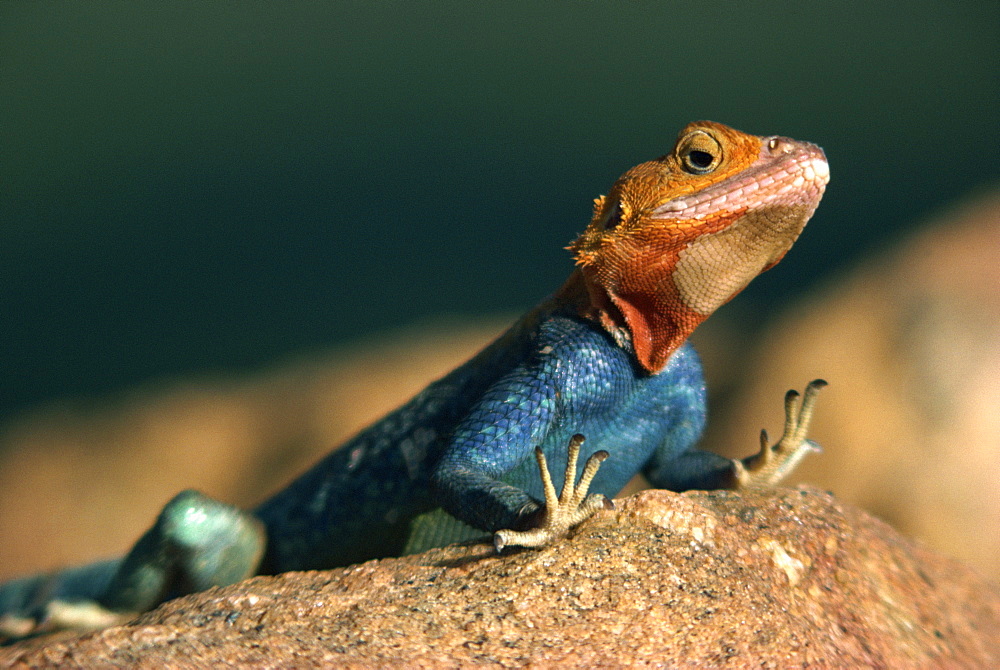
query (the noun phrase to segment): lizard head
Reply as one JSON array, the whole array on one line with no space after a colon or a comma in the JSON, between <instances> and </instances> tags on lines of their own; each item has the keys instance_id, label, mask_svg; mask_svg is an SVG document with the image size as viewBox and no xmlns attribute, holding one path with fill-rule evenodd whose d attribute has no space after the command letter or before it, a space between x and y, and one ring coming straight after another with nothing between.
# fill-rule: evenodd
<instances>
[{"instance_id":1,"label":"lizard head","mask_svg":"<svg viewBox=\"0 0 1000 670\"><path fill-rule=\"evenodd\" d=\"M663 368L671 355L704 319L744 288L755 276L775 265L793 244L817 206L830 176L824 152L815 145L782 137L756 137L713 122L695 122L682 129L671 153L633 168L620 177L607 196L596 199L592 221L570 248L574 253L589 297L585 315L600 322L620 345L632 351L643 368L654 374Z\"/></svg>"}]
</instances>

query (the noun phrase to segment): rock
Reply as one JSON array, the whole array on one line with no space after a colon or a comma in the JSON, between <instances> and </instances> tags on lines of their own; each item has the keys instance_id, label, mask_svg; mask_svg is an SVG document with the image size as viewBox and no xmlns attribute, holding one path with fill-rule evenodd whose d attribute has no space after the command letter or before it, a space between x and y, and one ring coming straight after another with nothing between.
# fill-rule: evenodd
<instances>
[{"instance_id":1,"label":"rock","mask_svg":"<svg viewBox=\"0 0 1000 670\"><path fill-rule=\"evenodd\" d=\"M1000 589L965 567L904 538L882 522L815 489L782 489L765 496L722 492L677 494L649 490L618 502L618 510L599 514L566 539L546 548L496 556L488 544L453 546L402 559L384 559L333 571L293 573L264 577L172 601L128 624L77 638L38 638L0 650L0 664L51 667L238 665L355 667L562 666L689 665L697 667L996 667L1000 662Z\"/></svg>"}]
</instances>

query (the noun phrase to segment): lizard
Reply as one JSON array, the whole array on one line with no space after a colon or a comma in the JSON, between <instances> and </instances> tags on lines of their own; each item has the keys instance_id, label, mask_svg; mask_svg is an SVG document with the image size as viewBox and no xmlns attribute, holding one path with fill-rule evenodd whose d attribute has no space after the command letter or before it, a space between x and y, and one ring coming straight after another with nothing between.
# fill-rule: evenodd
<instances>
[{"instance_id":1,"label":"lizard","mask_svg":"<svg viewBox=\"0 0 1000 670\"><path fill-rule=\"evenodd\" d=\"M815 211L830 177L825 154L815 145L779 136L757 137L710 121L685 125L669 153L626 171L594 205L592 220L570 247L576 265L563 285L477 355L359 434L253 510L244 511L189 489L175 496L125 557L8 582L0 588L0 612L10 631L16 624L94 628L126 613L148 610L170 597L236 582L253 575L344 566L374 558L405 554L491 534L497 553L511 546L536 547L552 543L595 512L614 506L610 501L637 472L645 475L652 485L676 491L695 489L764 489L774 486L816 445L805 437L822 379L809 383L800 403L796 391L787 392L785 433L773 446L763 431L759 450L744 459L731 459L695 448L706 421L706 390L699 359L687 338L702 321L785 255ZM566 464L564 472L549 473L548 461Z\"/></svg>"}]
</instances>

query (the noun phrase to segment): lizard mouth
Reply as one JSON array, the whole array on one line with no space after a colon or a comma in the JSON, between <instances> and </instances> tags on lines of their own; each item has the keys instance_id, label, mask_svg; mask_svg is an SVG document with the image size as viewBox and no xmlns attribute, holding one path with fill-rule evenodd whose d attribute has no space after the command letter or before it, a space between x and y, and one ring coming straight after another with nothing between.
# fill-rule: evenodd
<instances>
[{"instance_id":1,"label":"lizard mouth","mask_svg":"<svg viewBox=\"0 0 1000 670\"><path fill-rule=\"evenodd\" d=\"M776 136L761 138L761 153L754 163L736 175L702 191L677 197L656 207L650 214L654 220L697 220L711 215L723 208L729 210L762 208L770 206L812 204L815 210L829 180L829 168L823 149L813 144Z\"/></svg>"},{"instance_id":2,"label":"lizard mouth","mask_svg":"<svg viewBox=\"0 0 1000 670\"><path fill-rule=\"evenodd\" d=\"M756 276L779 262L798 237L819 203L829 179L829 170L823 151L815 145L779 137L762 138L761 156L746 170L708 190L667 203L654 218L678 216L694 224L721 211L739 212L739 216L730 226L696 237L681 251L670 277L683 304L696 313L707 316L738 293Z\"/></svg>"}]
</instances>

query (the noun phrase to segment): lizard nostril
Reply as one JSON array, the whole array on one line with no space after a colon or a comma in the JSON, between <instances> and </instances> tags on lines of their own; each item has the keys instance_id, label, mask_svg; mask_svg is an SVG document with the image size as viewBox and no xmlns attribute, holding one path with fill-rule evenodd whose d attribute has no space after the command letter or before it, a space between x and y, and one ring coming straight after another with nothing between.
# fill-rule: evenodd
<instances>
[{"instance_id":1,"label":"lizard nostril","mask_svg":"<svg viewBox=\"0 0 1000 670\"><path fill-rule=\"evenodd\" d=\"M792 151L792 143L781 137L771 137L767 144L768 149L773 153L788 153Z\"/></svg>"}]
</instances>

